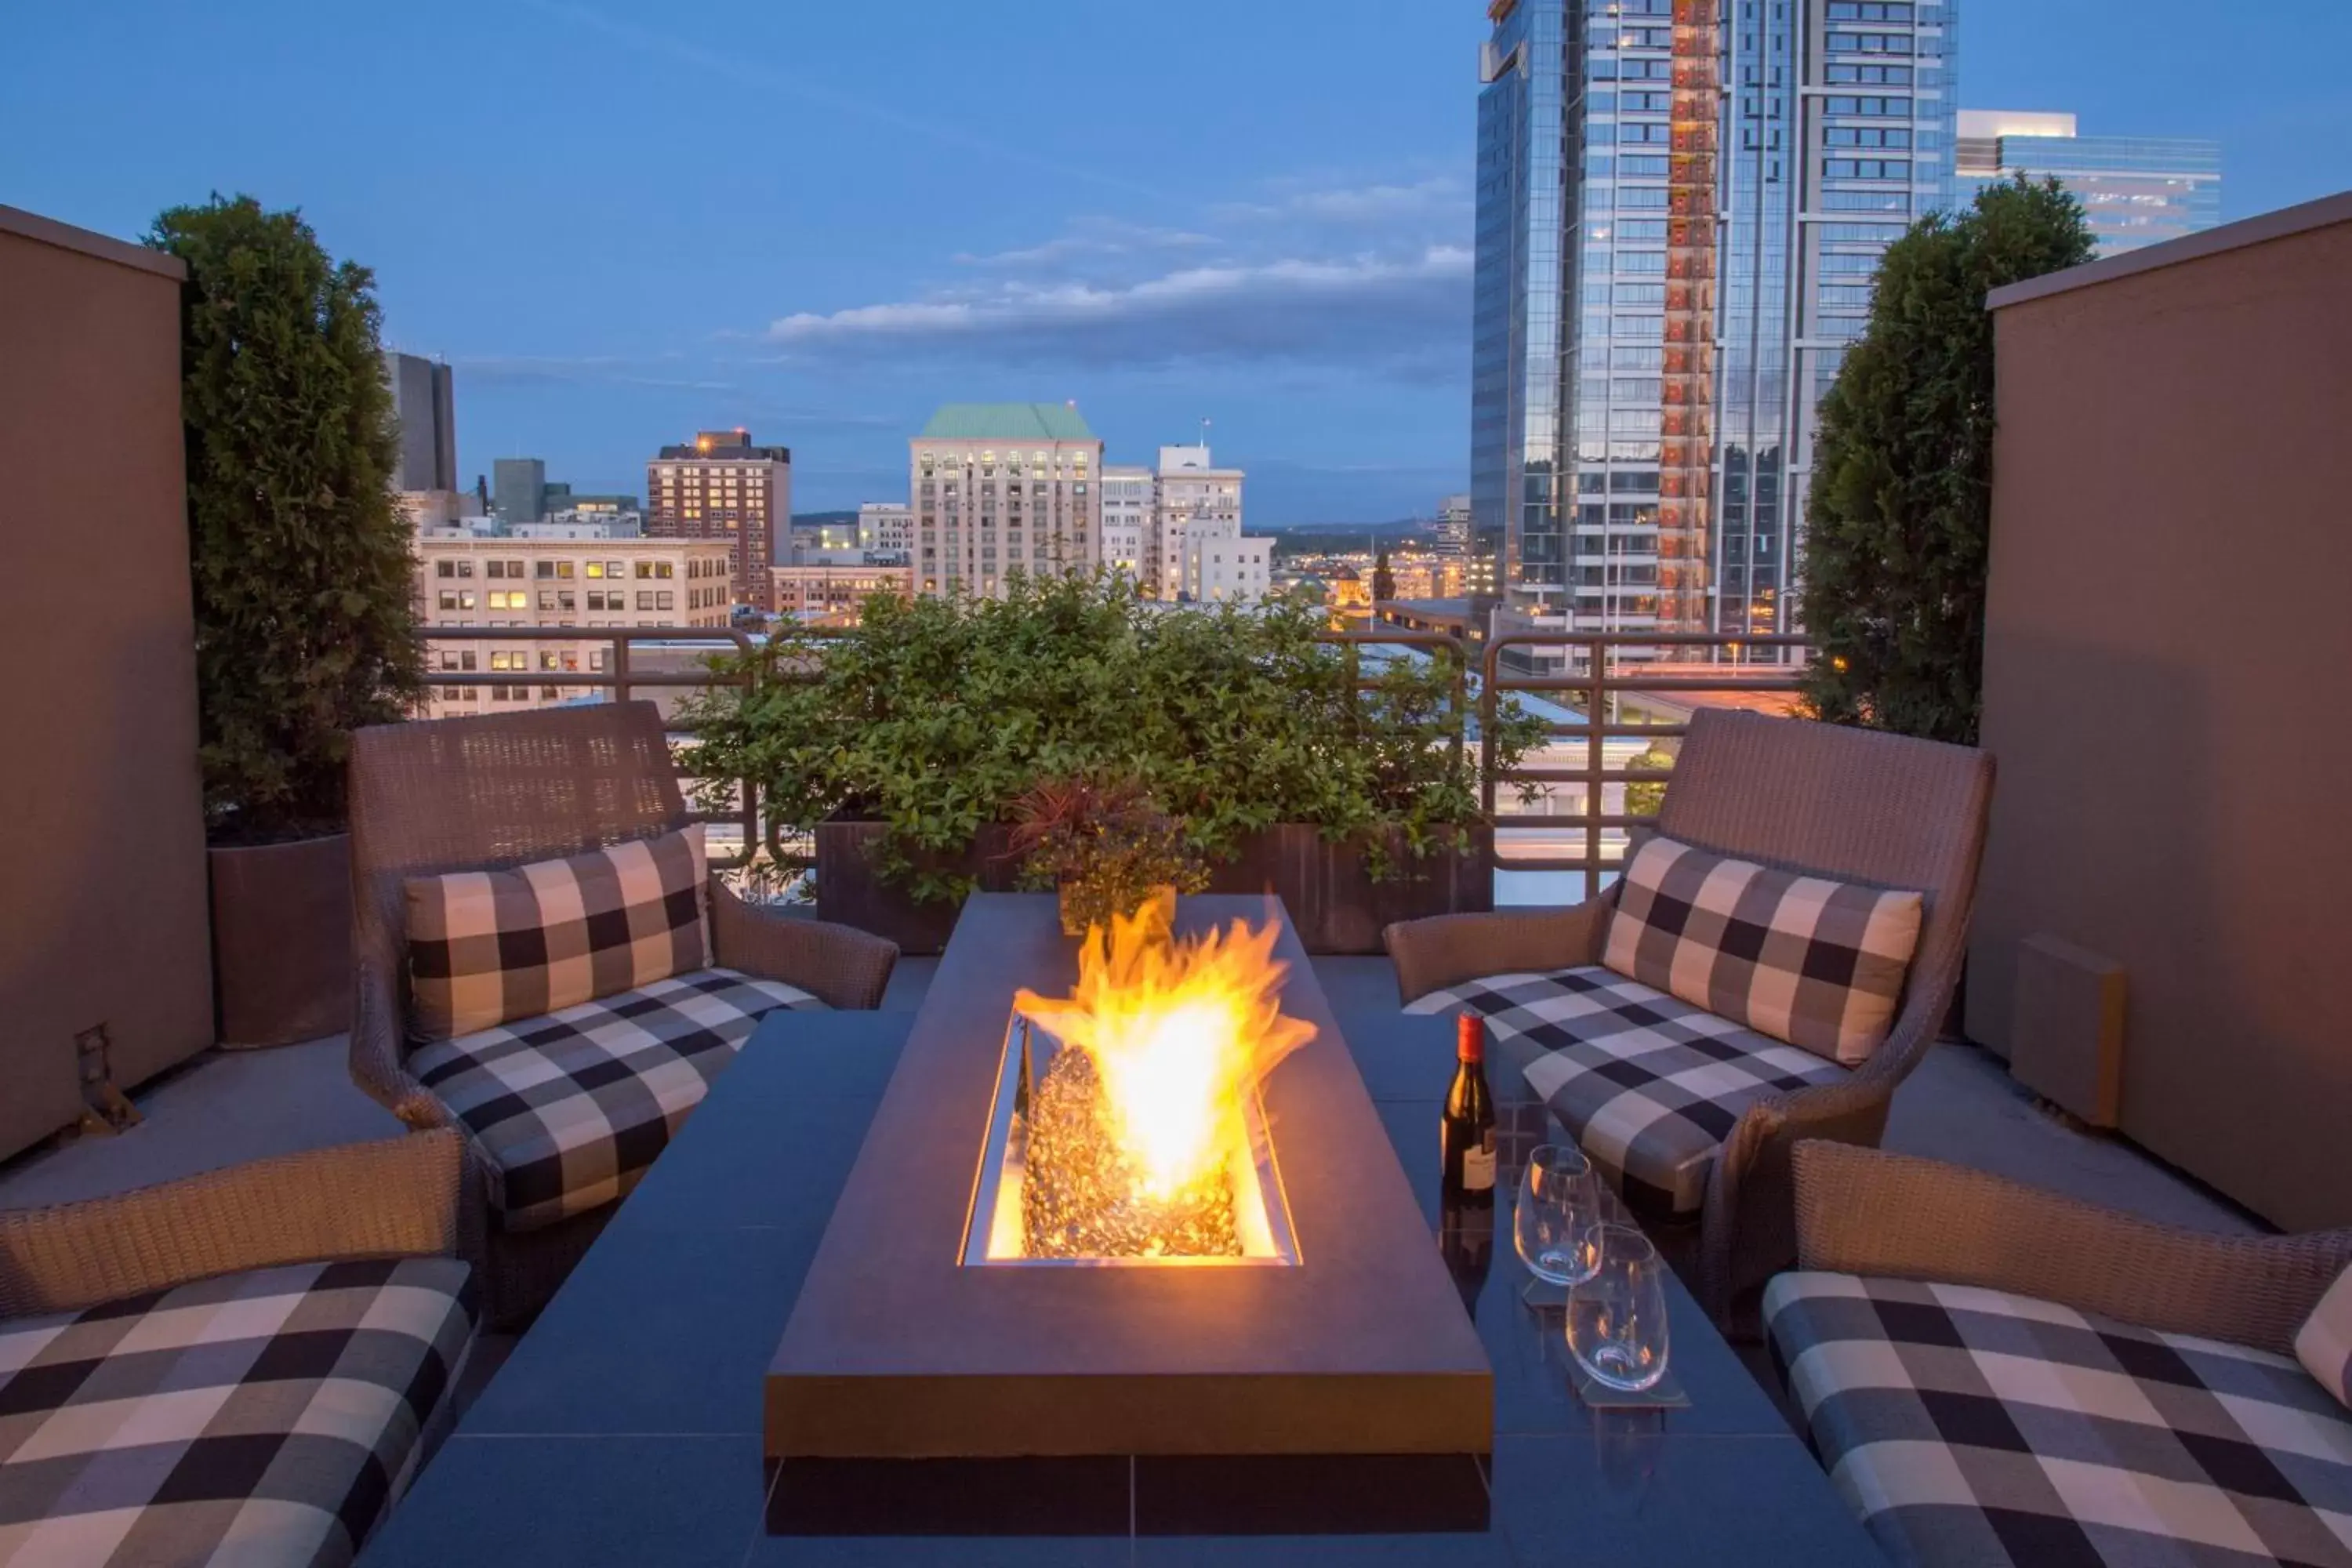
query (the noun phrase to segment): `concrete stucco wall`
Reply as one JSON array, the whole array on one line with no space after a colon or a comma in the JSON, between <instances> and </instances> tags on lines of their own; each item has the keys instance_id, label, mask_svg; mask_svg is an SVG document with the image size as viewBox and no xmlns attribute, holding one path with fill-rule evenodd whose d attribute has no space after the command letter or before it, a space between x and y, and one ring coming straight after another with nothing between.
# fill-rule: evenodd
<instances>
[{"instance_id":1,"label":"concrete stucco wall","mask_svg":"<svg viewBox=\"0 0 2352 1568\"><path fill-rule=\"evenodd\" d=\"M75 1035L106 1025L117 1081L127 1087L209 1045L214 1033L180 402L178 264L132 247L0 206L0 666L11 675L6 756L0 760L0 817L8 843L0 884L0 1157L74 1121L80 1108Z\"/></svg>"},{"instance_id":2,"label":"concrete stucco wall","mask_svg":"<svg viewBox=\"0 0 2352 1568\"><path fill-rule=\"evenodd\" d=\"M2012 1025L2017 942L2044 931L2120 963L2127 973L2120 1130L2156 1153L2289 1229L2352 1223L2352 498L2345 461L2352 422L2352 195L2105 262L1997 295L1998 412L1983 738L2001 767L1970 955L1967 1022L1971 1036L2005 1051Z\"/></svg>"}]
</instances>

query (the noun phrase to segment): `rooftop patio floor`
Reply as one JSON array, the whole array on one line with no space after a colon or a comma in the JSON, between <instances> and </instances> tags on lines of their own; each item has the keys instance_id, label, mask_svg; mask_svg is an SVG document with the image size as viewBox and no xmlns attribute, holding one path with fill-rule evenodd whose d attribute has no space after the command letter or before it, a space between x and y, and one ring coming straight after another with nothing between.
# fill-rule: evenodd
<instances>
[{"instance_id":1,"label":"rooftop patio floor","mask_svg":"<svg viewBox=\"0 0 2352 1568\"><path fill-rule=\"evenodd\" d=\"M71 1137L0 1165L0 1208L38 1206L111 1194L241 1162L395 1133L397 1121L359 1090L349 1076L342 1037L277 1049L206 1053L132 1095L146 1120L121 1135ZM1885 1146L1995 1173L2168 1223L2225 1232L2260 1229L2246 1215L2120 1140L2084 1134L2043 1111L1996 1058L1972 1045L1938 1044L1896 1096ZM1385 957L1325 957L1314 961L1318 977L1339 1015L1397 1005L1392 969ZM913 1011L928 988L937 959L902 959L883 1004L886 1009Z\"/></svg>"}]
</instances>

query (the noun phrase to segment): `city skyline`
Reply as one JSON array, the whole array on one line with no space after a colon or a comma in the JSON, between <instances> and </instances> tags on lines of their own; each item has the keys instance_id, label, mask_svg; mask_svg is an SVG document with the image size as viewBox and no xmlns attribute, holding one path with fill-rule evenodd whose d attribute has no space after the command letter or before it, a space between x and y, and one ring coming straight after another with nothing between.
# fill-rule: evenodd
<instances>
[{"instance_id":1,"label":"city skyline","mask_svg":"<svg viewBox=\"0 0 2352 1568\"><path fill-rule=\"evenodd\" d=\"M646 451L697 429L748 426L795 450L795 504L811 511L895 498L908 436L943 395L1076 403L1117 458L1186 439L1210 416L1221 458L1250 471L1253 515L1265 527L1420 516L1467 484L1471 214L1476 107L1467 67L1487 30L1483 4L1301 5L1282 32L1315 39L1317 68L1304 74L1239 0L1205 0L1175 26L1045 0L1017 19L912 3L897 16L886 75L866 69L878 46L855 14L733 17L709 35L675 33L621 8L518 0L480 10L437 3L352 17L259 4L197 19L151 5L26 16L0 74L0 188L9 200L131 237L163 206L220 188L303 209L331 249L377 271L388 345L455 366L462 487L502 457L536 456L584 491L635 491ZM2344 89L2292 89L2212 75L2186 4L2144 6L2128 30L2102 5L1974 0L1960 10L1961 105L2063 106L2096 129L2221 141L2230 171L2225 219L2352 186ZM2352 40L2352 19L2314 4L2293 22L2308 49ZM1134 103L1206 94L1216 113L1147 116ZM599 79L625 87L606 99L556 89ZM1003 93L1007 78L1054 83L1052 91Z\"/></svg>"}]
</instances>

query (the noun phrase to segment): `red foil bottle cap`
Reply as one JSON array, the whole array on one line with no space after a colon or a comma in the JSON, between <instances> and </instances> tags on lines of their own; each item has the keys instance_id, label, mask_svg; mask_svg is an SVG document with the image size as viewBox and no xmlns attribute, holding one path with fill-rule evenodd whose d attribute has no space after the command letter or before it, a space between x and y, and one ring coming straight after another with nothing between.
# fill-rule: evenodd
<instances>
[{"instance_id":1,"label":"red foil bottle cap","mask_svg":"<svg viewBox=\"0 0 2352 1568\"><path fill-rule=\"evenodd\" d=\"M1475 1062L1484 1060L1485 1027L1482 1016L1475 1012L1465 1010L1457 1016L1457 1056L1460 1060Z\"/></svg>"}]
</instances>

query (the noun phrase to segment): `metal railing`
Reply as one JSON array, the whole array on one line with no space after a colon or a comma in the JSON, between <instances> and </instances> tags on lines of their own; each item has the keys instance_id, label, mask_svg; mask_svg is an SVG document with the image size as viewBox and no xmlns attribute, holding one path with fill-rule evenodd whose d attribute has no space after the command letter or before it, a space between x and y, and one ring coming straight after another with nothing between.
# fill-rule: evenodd
<instances>
[{"instance_id":1,"label":"metal railing","mask_svg":"<svg viewBox=\"0 0 2352 1568\"><path fill-rule=\"evenodd\" d=\"M1624 835L1655 822L1655 813L1604 810L1608 787L1671 781L1672 769L1610 764L1610 740L1669 741L1687 735L1686 721L1625 721L1623 698L1646 695L1792 694L1801 689L1795 665L1723 663L1724 676L1618 674L1612 656L1639 651L1641 660L1625 660L1637 671L1655 662L1659 649L1712 654L1806 649L1811 642L1801 636L1646 632L1608 633L1510 633L1489 640L1485 647L1480 687L1482 805L1497 828L1495 862L1499 869L1582 873L1585 899L1599 894L1604 876L1622 866ZM1584 700L1580 722L1549 722L1551 736L1582 742L1580 765L1500 768L1494 764L1493 739L1499 702L1512 693L1578 693ZM1581 785L1581 809L1567 813L1502 813L1496 808L1502 785L1546 786L1556 784ZM1559 675L1517 674L1503 668L1503 654L1515 647L1564 650L1572 672ZM1506 832L1537 837L1563 828L1581 843L1580 852L1572 855L1503 854Z\"/></svg>"},{"instance_id":2,"label":"metal railing","mask_svg":"<svg viewBox=\"0 0 2352 1568\"><path fill-rule=\"evenodd\" d=\"M1671 718L1627 719L1627 698L1794 693L1801 688L1795 665L1723 662L1720 674L1643 675L1662 653L1706 656L1807 649L1802 636L1647 632L1606 633L1529 632L1507 634L1480 646L1454 633L1374 628L1322 632L1318 640L1342 648L1351 690L1376 689L1380 678L1363 672L1365 647L1409 647L1451 662L1454 755L1461 759L1475 732L1483 809L1496 826L1487 854L1495 869L1582 874L1587 898L1622 864L1625 835L1655 820L1654 813L1606 809L1612 787L1670 782L1672 769L1642 766L1611 755L1610 741L1673 741L1687 734L1687 723ZM650 691L749 687L749 678L727 678L699 663L692 669L638 669L630 658L634 645L726 642L746 655L757 647L751 634L735 627L590 627L533 626L423 628L425 641L601 644L609 651L604 669L497 671L427 669L431 687L554 686L594 688L623 702ZM1570 741L1580 756L1575 765L1497 766L1494 751L1501 702L1511 694L1580 697L1582 710L1546 722L1552 742ZM747 870L763 851L778 869L795 872L814 863L811 848L784 842L787 824L764 820L755 783L732 780L738 808L727 813L695 812L693 819L740 829L743 846L738 854L711 858L717 870ZM1580 788L1578 808L1565 812L1505 809L1504 790L1547 791L1557 784ZM1566 674L1525 674L1507 668L1504 655L1519 647L1565 655ZM1544 854L1543 840L1564 835L1580 846L1573 854ZM800 636L826 638L831 628L802 628ZM693 733L691 721L671 719L673 731ZM782 679L814 679L803 670Z\"/></svg>"}]
</instances>

